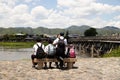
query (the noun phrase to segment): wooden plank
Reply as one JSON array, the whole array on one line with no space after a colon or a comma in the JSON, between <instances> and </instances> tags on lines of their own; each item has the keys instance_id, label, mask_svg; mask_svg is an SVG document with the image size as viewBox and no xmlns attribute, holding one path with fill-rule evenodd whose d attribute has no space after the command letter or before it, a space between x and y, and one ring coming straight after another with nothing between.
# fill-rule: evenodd
<instances>
[{"instance_id":1,"label":"wooden plank","mask_svg":"<svg viewBox=\"0 0 120 80\"><path fill-rule=\"evenodd\" d=\"M73 65L73 62L67 62L67 67L68 69L72 69Z\"/></svg>"},{"instance_id":2,"label":"wooden plank","mask_svg":"<svg viewBox=\"0 0 120 80\"><path fill-rule=\"evenodd\" d=\"M75 58L64 58L64 62L68 63L67 64L67 68L70 69L74 68L73 67L73 63L77 61L77 59Z\"/></svg>"},{"instance_id":3,"label":"wooden plank","mask_svg":"<svg viewBox=\"0 0 120 80\"><path fill-rule=\"evenodd\" d=\"M44 62L60 62L55 58L51 59L47 58L42 58L44 59L34 59L34 62L41 62L39 61ZM78 60L75 58L64 58L64 60L62 61L67 62L76 62Z\"/></svg>"},{"instance_id":4,"label":"wooden plank","mask_svg":"<svg viewBox=\"0 0 120 80\"><path fill-rule=\"evenodd\" d=\"M75 58L64 58L64 62L76 62L78 60Z\"/></svg>"},{"instance_id":5,"label":"wooden plank","mask_svg":"<svg viewBox=\"0 0 120 80\"><path fill-rule=\"evenodd\" d=\"M42 59L38 59L38 61L47 62L60 62L55 58L52 59L48 58L44 58Z\"/></svg>"},{"instance_id":6,"label":"wooden plank","mask_svg":"<svg viewBox=\"0 0 120 80\"><path fill-rule=\"evenodd\" d=\"M43 62L39 61L38 64L37 69L42 69L43 67Z\"/></svg>"}]
</instances>

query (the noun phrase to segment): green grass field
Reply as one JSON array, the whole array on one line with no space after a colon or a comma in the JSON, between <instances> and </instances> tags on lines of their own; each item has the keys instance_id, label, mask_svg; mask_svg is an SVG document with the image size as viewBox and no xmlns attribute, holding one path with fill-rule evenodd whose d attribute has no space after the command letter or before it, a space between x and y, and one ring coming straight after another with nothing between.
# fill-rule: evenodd
<instances>
[{"instance_id":1,"label":"green grass field","mask_svg":"<svg viewBox=\"0 0 120 80\"><path fill-rule=\"evenodd\" d=\"M7 48L29 48L34 47L32 46L36 43L34 42L0 42L0 46ZM45 41L43 44L47 45L47 43Z\"/></svg>"}]
</instances>

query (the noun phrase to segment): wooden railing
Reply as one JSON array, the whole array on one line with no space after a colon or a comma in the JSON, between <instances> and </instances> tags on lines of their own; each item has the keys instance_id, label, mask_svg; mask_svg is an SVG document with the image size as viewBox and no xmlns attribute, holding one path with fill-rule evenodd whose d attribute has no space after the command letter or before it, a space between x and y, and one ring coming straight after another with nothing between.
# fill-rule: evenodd
<instances>
[{"instance_id":1,"label":"wooden railing","mask_svg":"<svg viewBox=\"0 0 120 80\"><path fill-rule=\"evenodd\" d=\"M71 42L84 41L115 41L119 42L120 40L120 36L102 36L88 37L81 36L76 38L71 38L67 41Z\"/></svg>"}]
</instances>

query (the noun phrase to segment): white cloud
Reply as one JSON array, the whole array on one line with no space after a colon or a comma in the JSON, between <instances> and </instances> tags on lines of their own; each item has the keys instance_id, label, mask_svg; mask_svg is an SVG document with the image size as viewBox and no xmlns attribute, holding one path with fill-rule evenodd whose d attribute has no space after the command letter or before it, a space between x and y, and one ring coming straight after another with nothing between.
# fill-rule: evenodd
<instances>
[{"instance_id":1,"label":"white cloud","mask_svg":"<svg viewBox=\"0 0 120 80\"><path fill-rule=\"evenodd\" d=\"M120 15L116 16L113 18L116 20L120 20Z\"/></svg>"},{"instance_id":2,"label":"white cloud","mask_svg":"<svg viewBox=\"0 0 120 80\"><path fill-rule=\"evenodd\" d=\"M28 6L24 4L20 4L20 5L14 7L13 12L13 14L20 14L20 15L24 13L28 13L29 9L29 7Z\"/></svg>"},{"instance_id":3,"label":"white cloud","mask_svg":"<svg viewBox=\"0 0 120 80\"><path fill-rule=\"evenodd\" d=\"M62 28L70 23L68 21L70 20L69 17L64 16L59 13L56 12L58 11L51 11L48 17L41 20L39 22L40 25L38 26L42 25L40 26L45 26L51 28L59 28L57 27ZM63 19L64 19L64 20L63 21ZM60 25L60 23L61 23L61 24Z\"/></svg>"},{"instance_id":4,"label":"white cloud","mask_svg":"<svg viewBox=\"0 0 120 80\"><path fill-rule=\"evenodd\" d=\"M92 2L91 7L93 10L94 11L98 12L99 15L108 14L112 14L112 13L120 11L120 6L114 6L106 4L98 3L93 3Z\"/></svg>"},{"instance_id":5,"label":"white cloud","mask_svg":"<svg viewBox=\"0 0 120 80\"><path fill-rule=\"evenodd\" d=\"M12 22L13 20L14 26L18 26L16 25L20 26L24 25L25 26L31 26L29 25L25 25L28 23L31 21L32 21L32 16L26 13L25 13L21 15L18 15L20 14L12 16L11 18Z\"/></svg>"},{"instance_id":6,"label":"white cloud","mask_svg":"<svg viewBox=\"0 0 120 80\"><path fill-rule=\"evenodd\" d=\"M75 7L79 7L88 6L96 0L57 0L58 2L58 7L65 7L70 8L73 7L71 8Z\"/></svg>"},{"instance_id":7,"label":"white cloud","mask_svg":"<svg viewBox=\"0 0 120 80\"><path fill-rule=\"evenodd\" d=\"M29 3L33 1L34 0L23 0L27 3Z\"/></svg>"},{"instance_id":8,"label":"white cloud","mask_svg":"<svg viewBox=\"0 0 120 80\"><path fill-rule=\"evenodd\" d=\"M77 26L84 25L89 25L95 27L103 27L107 25L115 26L120 27L120 17L119 15L113 16L113 14L116 14L120 12L120 6L115 6L107 4L99 3L95 1L97 0L57 0L57 7L53 9L48 9L42 6L42 5L37 6L33 5L36 7L31 7L30 5L36 4L37 0L22 0L20 3L20 0L0 0L0 26L5 27L14 26L12 27L23 26L29 26L34 27L43 26L51 28L55 28L57 27L64 28L73 25L79 25ZM110 17L110 20L106 20L102 17L104 16L108 19L109 17L104 15L108 15L106 14L111 15L114 17ZM24 3L24 4L21 2L26 2L27 4Z\"/></svg>"},{"instance_id":9,"label":"white cloud","mask_svg":"<svg viewBox=\"0 0 120 80\"><path fill-rule=\"evenodd\" d=\"M3 6L5 5L1 6L0 4L0 15L4 15L0 17L4 17L9 14L12 9L7 6Z\"/></svg>"},{"instance_id":10,"label":"white cloud","mask_svg":"<svg viewBox=\"0 0 120 80\"><path fill-rule=\"evenodd\" d=\"M115 27L119 27L120 29L120 21L111 21L106 24L107 25L114 25Z\"/></svg>"},{"instance_id":11,"label":"white cloud","mask_svg":"<svg viewBox=\"0 0 120 80\"><path fill-rule=\"evenodd\" d=\"M50 10L48 10L42 6L38 6L34 8L33 8L31 12L31 15L35 17L35 19L40 19L38 20L42 19L47 18L50 12Z\"/></svg>"},{"instance_id":12,"label":"white cloud","mask_svg":"<svg viewBox=\"0 0 120 80\"><path fill-rule=\"evenodd\" d=\"M62 1L64 0L58 0L58 9L59 7L62 12L62 15L64 15L70 18L70 21L72 21L71 24L76 25L84 25L84 24L96 27L103 27L109 24L117 25L119 28L120 26L120 25L118 25L116 24L120 23L115 21L114 24L111 22L104 20L104 18L100 17L108 14L111 15L118 12L119 10L120 12L120 6L114 6L106 4L101 3L97 3L96 0L88 0L90 1L86 0L70 0L70 1L68 0ZM110 19L113 20L113 18ZM69 3L67 2L69 1ZM98 23L99 22L101 23Z\"/></svg>"},{"instance_id":13,"label":"white cloud","mask_svg":"<svg viewBox=\"0 0 120 80\"><path fill-rule=\"evenodd\" d=\"M3 5L8 6L12 8L16 5L17 0L0 0L0 5Z\"/></svg>"},{"instance_id":14,"label":"white cloud","mask_svg":"<svg viewBox=\"0 0 120 80\"><path fill-rule=\"evenodd\" d=\"M13 27L18 26L18 27L25 26L31 26L29 25L25 25L29 22L32 21L32 17L29 13L29 7L28 6L24 4L20 4L20 5L14 7L12 11L11 9L11 16L8 18L11 20L12 24Z\"/></svg>"}]
</instances>

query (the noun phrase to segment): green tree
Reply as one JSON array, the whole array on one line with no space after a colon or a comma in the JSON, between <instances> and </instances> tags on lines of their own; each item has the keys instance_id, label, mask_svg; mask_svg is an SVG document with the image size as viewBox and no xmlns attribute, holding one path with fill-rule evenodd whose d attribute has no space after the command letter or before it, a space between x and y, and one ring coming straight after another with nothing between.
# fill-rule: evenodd
<instances>
[{"instance_id":1,"label":"green tree","mask_svg":"<svg viewBox=\"0 0 120 80\"><path fill-rule=\"evenodd\" d=\"M3 37L4 40L7 41L9 40L9 35L7 34L6 33Z\"/></svg>"},{"instance_id":2,"label":"green tree","mask_svg":"<svg viewBox=\"0 0 120 80\"><path fill-rule=\"evenodd\" d=\"M96 36L98 34L95 28L91 28L87 29L84 33L84 36Z\"/></svg>"}]
</instances>

